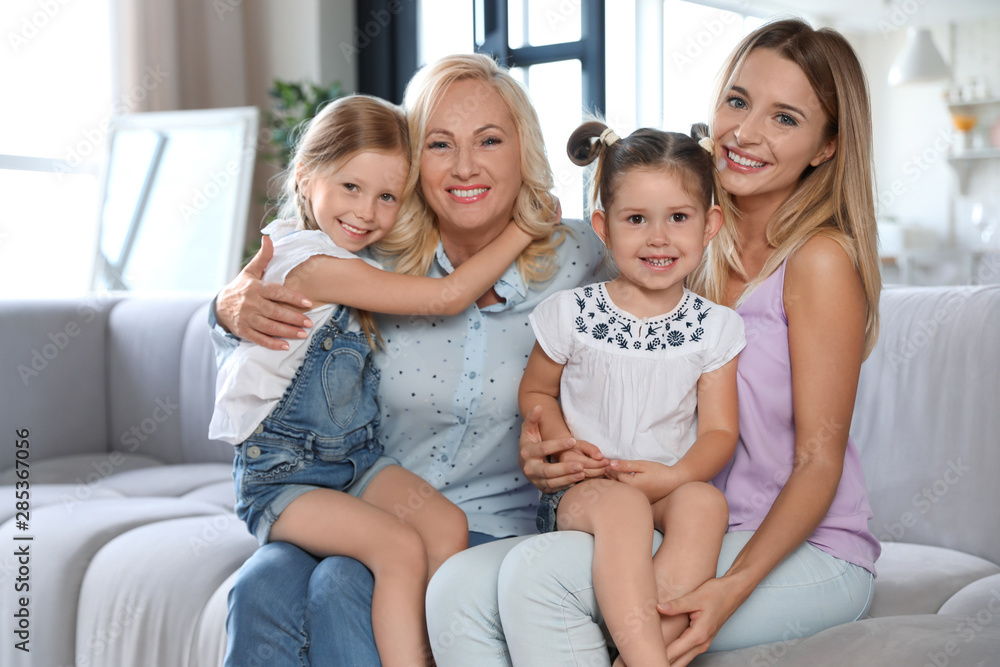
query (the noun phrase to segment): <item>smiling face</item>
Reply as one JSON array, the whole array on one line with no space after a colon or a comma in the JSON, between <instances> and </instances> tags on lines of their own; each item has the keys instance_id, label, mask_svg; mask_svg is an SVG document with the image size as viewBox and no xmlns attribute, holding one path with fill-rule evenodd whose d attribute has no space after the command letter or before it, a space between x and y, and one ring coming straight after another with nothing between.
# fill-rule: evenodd
<instances>
[{"instance_id":1,"label":"smiling face","mask_svg":"<svg viewBox=\"0 0 1000 667\"><path fill-rule=\"evenodd\" d=\"M313 215L320 229L340 247L355 252L378 241L387 234L395 222L408 172L408 159L400 152L385 153L368 151L359 153L331 172L309 176L301 182L304 192L311 203Z\"/></svg>"},{"instance_id":2,"label":"smiling face","mask_svg":"<svg viewBox=\"0 0 1000 667\"><path fill-rule=\"evenodd\" d=\"M721 211L717 205L708 209L675 172L662 169L633 169L621 175L613 200L607 211L596 210L592 217L593 228L608 247L620 274L609 287L609 292L619 306L638 317L648 317L668 312L678 303L683 294L684 280L700 263L704 249L718 231L722 221Z\"/></svg>"},{"instance_id":3,"label":"smiling face","mask_svg":"<svg viewBox=\"0 0 1000 667\"><path fill-rule=\"evenodd\" d=\"M503 100L493 87L479 80L458 80L450 86L429 118L420 161L420 176L423 195L436 216L443 236L473 233L487 242L497 235L511 219L515 200L521 188L521 164L519 139L512 115Z\"/></svg>"},{"instance_id":4,"label":"smiling face","mask_svg":"<svg viewBox=\"0 0 1000 667\"><path fill-rule=\"evenodd\" d=\"M821 164L832 157L836 148L836 138L826 137L829 120L805 74L798 65L769 48L757 48L748 55L741 70L716 112L714 120L715 153L721 164L720 177L722 187L734 196L741 207L748 204L751 198L766 198L776 208L792 194L807 167Z\"/></svg>"}]
</instances>

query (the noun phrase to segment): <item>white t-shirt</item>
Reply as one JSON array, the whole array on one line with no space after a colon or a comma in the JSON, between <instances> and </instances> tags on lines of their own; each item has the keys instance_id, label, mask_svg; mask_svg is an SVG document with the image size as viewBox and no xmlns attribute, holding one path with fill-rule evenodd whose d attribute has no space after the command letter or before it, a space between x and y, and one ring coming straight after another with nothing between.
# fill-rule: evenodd
<instances>
[{"instance_id":1,"label":"white t-shirt","mask_svg":"<svg viewBox=\"0 0 1000 667\"><path fill-rule=\"evenodd\" d=\"M554 294L538 305L529 318L538 342L550 359L564 366L560 388L560 404L573 437L594 443L607 458L655 461L672 466L696 440L697 383L701 375L720 368L736 356L746 344L742 319L735 311L716 304L685 289L679 305L667 314L641 320L618 308L609 297L603 282Z\"/></svg>"},{"instance_id":2,"label":"white t-shirt","mask_svg":"<svg viewBox=\"0 0 1000 667\"><path fill-rule=\"evenodd\" d=\"M209 437L235 444L242 443L278 403L305 357L310 341L336 308L338 304L328 304L309 310L306 314L314 323L305 339L287 339L289 350L271 350L247 341L241 341L235 351L227 357L218 370L215 408L209 428ZM377 268L382 268L379 264L339 247L324 232L315 230L296 230L297 221L291 220L272 221L263 231L274 241L274 256L267 266L263 280L281 284L293 269L313 256L324 255L342 259L360 259ZM356 315L352 309L348 327L351 332L361 330Z\"/></svg>"}]
</instances>

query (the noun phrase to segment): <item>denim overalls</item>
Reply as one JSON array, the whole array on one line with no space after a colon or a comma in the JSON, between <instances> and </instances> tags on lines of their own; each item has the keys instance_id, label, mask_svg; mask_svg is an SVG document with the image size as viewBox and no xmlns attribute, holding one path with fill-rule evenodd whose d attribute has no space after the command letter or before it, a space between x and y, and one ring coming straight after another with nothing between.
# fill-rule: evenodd
<instances>
[{"instance_id":1,"label":"denim overalls","mask_svg":"<svg viewBox=\"0 0 1000 667\"><path fill-rule=\"evenodd\" d=\"M351 309L342 305L337 307L327 322L312 338L303 361L276 407L244 442L237 446L234 467L236 512L262 544L267 543L271 526L281 512L297 497L318 487L346 491L380 458L384 447L377 441L379 418L376 396L380 373L371 360L371 349L363 332L346 332Z\"/></svg>"}]
</instances>

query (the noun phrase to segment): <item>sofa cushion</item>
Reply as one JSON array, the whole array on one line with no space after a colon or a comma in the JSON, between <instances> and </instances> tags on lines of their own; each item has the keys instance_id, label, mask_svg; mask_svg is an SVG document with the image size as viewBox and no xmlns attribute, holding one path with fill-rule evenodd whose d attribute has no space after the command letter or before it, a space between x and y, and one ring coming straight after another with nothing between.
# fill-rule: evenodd
<instances>
[{"instance_id":1,"label":"sofa cushion","mask_svg":"<svg viewBox=\"0 0 1000 667\"><path fill-rule=\"evenodd\" d=\"M166 463L181 463L185 461L182 444L181 391L181 356L186 332L193 313L205 304L205 298L129 299L115 305L108 318L107 364L108 372L108 441L112 449L149 455Z\"/></svg>"},{"instance_id":2,"label":"sofa cushion","mask_svg":"<svg viewBox=\"0 0 1000 667\"><path fill-rule=\"evenodd\" d=\"M229 511L233 511L235 506L235 492L233 480L205 485L182 496L184 498L213 504Z\"/></svg>"},{"instance_id":3,"label":"sofa cushion","mask_svg":"<svg viewBox=\"0 0 1000 667\"><path fill-rule=\"evenodd\" d=\"M989 508L1000 507L1000 487L995 476L1000 467L1000 414L995 397L1000 396L1000 352L995 331L1000 330L1000 284L980 287L942 288L903 288L883 290L881 301L882 331L876 348L862 367L851 434L859 449L874 517L869 526L879 540L944 546L1000 563L1000 531L987 529Z\"/></svg>"},{"instance_id":4,"label":"sofa cushion","mask_svg":"<svg viewBox=\"0 0 1000 667\"><path fill-rule=\"evenodd\" d=\"M211 614L216 624L209 628L202 627L202 615L221 587L257 547L257 541L232 513L161 521L136 528L113 539L94 556L82 584L76 632L78 665L145 665L153 655L159 665L220 665L225 643L225 615ZM108 628L128 628L112 634ZM98 644L87 640L92 637L102 638Z\"/></svg>"},{"instance_id":5,"label":"sofa cushion","mask_svg":"<svg viewBox=\"0 0 1000 667\"><path fill-rule=\"evenodd\" d=\"M32 458L30 462L30 480L32 487L45 484L73 484L81 487L80 493L72 494L82 500L89 497L88 489L92 490L104 486L107 480L116 474L163 465L161 461L145 455L122 452L110 452L62 456L37 460ZM0 484L13 485L17 478L15 469L11 468L0 472Z\"/></svg>"},{"instance_id":6,"label":"sofa cushion","mask_svg":"<svg viewBox=\"0 0 1000 667\"><path fill-rule=\"evenodd\" d=\"M31 511L35 511L42 507L59 504L66 506L72 505L87 500L122 498L122 494L116 491L99 486L90 487L86 485L70 484L42 484L31 486L30 491L30 503ZM15 516L17 510L15 503L17 499L14 486L0 486L0 525Z\"/></svg>"},{"instance_id":7,"label":"sofa cushion","mask_svg":"<svg viewBox=\"0 0 1000 667\"><path fill-rule=\"evenodd\" d=\"M938 612L944 614L960 614L976 618L979 623L989 623L1000 611L1000 573L976 581L966 586L946 601Z\"/></svg>"},{"instance_id":8,"label":"sofa cushion","mask_svg":"<svg viewBox=\"0 0 1000 667\"><path fill-rule=\"evenodd\" d=\"M108 313L115 300L82 299L64 301L41 300L35 301L0 300L0 376L4 377L0 415L5 431L0 447L0 471L14 465L14 430L28 430L32 465L41 459L86 452L107 452L108 433L105 353Z\"/></svg>"},{"instance_id":9,"label":"sofa cushion","mask_svg":"<svg viewBox=\"0 0 1000 667\"><path fill-rule=\"evenodd\" d=\"M229 443L207 438L208 429L214 409L216 381L216 364L214 350L207 325L209 304L206 303L195 311L189 319L182 346L180 364L181 448L185 462L231 462L233 458L233 447Z\"/></svg>"},{"instance_id":10,"label":"sofa cushion","mask_svg":"<svg viewBox=\"0 0 1000 667\"><path fill-rule=\"evenodd\" d=\"M886 543L877 564L878 572L875 582L875 592L869 615L873 618L897 615L937 613L948 600L959 591L973 582L1000 572L1000 566L978 557L945 548L905 543Z\"/></svg>"},{"instance_id":11,"label":"sofa cushion","mask_svg":"<svg viewBox=\"0 0 1000 667\"><path fill-rule=\"evenodd\" d=\"M1000 647L1000 622L972 627L966 618L956 615L928 614L866 619L833 627L806 638L795 637L793 632L786 640L729 652L704 654L690 663L694 667L725 667L775 665L782 667L858 667L985 666L997 664L997 652Z\"/></svg>"},{"instance_id":12,"label":"sofa cushion","mask_svg":"<svg viewBox=\"0 0 1000 667\"><path fill-rule=\"evenodd\" d=\"M78 622L78 598L82 582L95 555L115 538L140 526L176 518L204 515L221 515L217 506L172 498L133 498L126 501L121 499L95 500L68 505L56 504L32 510L30 526L34 539L24 544L30 551L30 598L31 624L37 631L32 635L30 665L82 665L76 652L75 630ZM16 649L13 641L5 641L0 646L0 665L22 665L24 653ZM0 618L13 619L19 603L13 594L0 595ZM12 538L25 534L15 530L13 520L0 526L0 544L21 546ZM4 571L17 572L12 546L0 562ZM141 561L130 561L141 571L146 571ZM91 635L84 635L79 641L89 643ZM167 553L163 541L157 541L158 547Z\"/></svg>"},{"instance_id":13,"label":"sofa cushion","mask_svg":"<svg viewBox=\"0 0 1000 667\"><path fill-rule=\"evenodd\" d=\"M206 486L210 486L223 482L232 486L232 464L216 463L191 463L185 464L165 465L115 474L106 480L105 486L128 496L180 497Z\"/></svg>"}]
</instances>

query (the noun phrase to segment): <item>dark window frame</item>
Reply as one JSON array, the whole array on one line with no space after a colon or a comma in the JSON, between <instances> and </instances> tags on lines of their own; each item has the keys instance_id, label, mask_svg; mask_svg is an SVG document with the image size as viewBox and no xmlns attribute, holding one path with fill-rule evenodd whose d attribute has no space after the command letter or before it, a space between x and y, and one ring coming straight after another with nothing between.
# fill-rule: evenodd
<instances>
[{"instance_id":1,"label":"dark window frame","mask_svg":"<svg viewBox=\"0 0 1000 667\"><path fill-rule=\"evenodd\" d=\"M481 44L476 40L476 51L490 55L507 67L529 67L533 65L576 59L581 63L583 108L603 115L606 110L605 21L605 0L580 0L581 20L581 40L542 46L529 46L513 49L509 47L508 0L481 0L475 3L474 24L485 37ZM417 69L418 13L417 2L398 0L355 0L355 35L360 46L357 50L358 66L358 92L376 95L400 105L408 82Z\"/></svg>"},{"instance_id":2,"label":"dark window frame","mask_svg":"<svg viewBox=\"0 0 1000 667\"><path fill-rule=\"evenodd\" d=\"M580 0L581 22L581 37L578 41L539 46L510 47L508 18L509 0L482 0L475 3L474 20L477 34L484 34L483 42L476 41L476 51L492 55L501 65L526 68L535 65L577 59L581 62L583 108L603 115L606 110L605 23L605 0Z\"/></svg>"}]
</instances>

